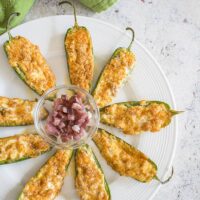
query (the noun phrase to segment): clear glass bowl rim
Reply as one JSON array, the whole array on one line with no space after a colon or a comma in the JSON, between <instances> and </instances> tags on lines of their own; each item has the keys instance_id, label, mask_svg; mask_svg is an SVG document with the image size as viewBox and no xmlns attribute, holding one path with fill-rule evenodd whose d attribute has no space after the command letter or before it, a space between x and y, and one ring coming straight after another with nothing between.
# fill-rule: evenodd
<instances>
[{"instance_id":1,"label":"clear glass bowl rim","mask_svg":"<svg viewBox=\"0 0 200 200\"><path fill-rule=\"evenodd\" d=\"M84 144L90 139L91 139L94 134L98 128L100 119L99 109L93 97L90 93L83 89L77 86L73 85L60 85L51 88L44 93L39 99L34 109L33 115L34 121L34 125L37 133L42 136L44 140L50 144L50 145L55 147L59 149L71 149L71 148L75 149ZM97 117L96 123L91 132L87 137L86 139L81 141L81 143L79 140L76 142L72 144L67 145L67 143L58 144L58 143L49 137L48 137L46 133L42 132L44 131L40 129L39 123L40 119L39 115L41 107L46 99L48 95L60 89L64 89L73 91L79 91L84 94L85 94L87 99L88 97L94 106L94 109L96 113L96 119Z\"/></svg>"}]
</instances>

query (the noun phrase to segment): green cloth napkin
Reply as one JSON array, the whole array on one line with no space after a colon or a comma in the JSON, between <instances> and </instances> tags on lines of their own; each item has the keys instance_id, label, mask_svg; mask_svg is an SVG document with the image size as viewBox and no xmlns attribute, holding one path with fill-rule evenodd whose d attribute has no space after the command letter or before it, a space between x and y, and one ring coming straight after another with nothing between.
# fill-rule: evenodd
<instances>
[{"instance_id":1,"label":"green cloth napkin","mask_svg":"<svg viewBox=\"0 0 200 200\"><path fill-rule=\"evenodd\" d=\"M6 27L8 19L11 13L16 12L22 13L20 15L20 16L14 18L11 22L11 27L13 27L21 23L24 19L26 15L32 6L35 1L36 0L0 0L0 35L2 34L6 31Z\"/></svg>"},{"instance_id":2,"label":"green cloth napkin","mask_svg":"<svg viewBox=\"0 0 200 200\"><path fill-rule=\"evenodd\" d=\"M101 12L107 9L111 6L116 2L118 1L116 0L80 0L80 2L89 8L96 12Z\"/></svg>"},{"instance_id":3,"label":"green cloth napkin","mask_svg":"<svg viewBox=\"0 0 200 200\"><path fill-rule=\"evenodd\" d=\"M11 22L10 26L11 28L21 23L24 19L26 15L29 11L33 4L34 4L35 0L0 0L0 35L4 33L6 31L6 27L8 19L11 13L15 12L19 12L20 14L20 16L14 18ZM96 12L100 12L105 10L114 4L118 0L80 0L80 2L91 9Z\"/></svg>"}]
</instances>

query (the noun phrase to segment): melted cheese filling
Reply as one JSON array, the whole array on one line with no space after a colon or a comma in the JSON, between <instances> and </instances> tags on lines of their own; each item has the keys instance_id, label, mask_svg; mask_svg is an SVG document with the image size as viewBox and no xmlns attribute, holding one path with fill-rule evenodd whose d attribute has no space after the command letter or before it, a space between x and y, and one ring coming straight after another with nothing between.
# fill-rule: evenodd
<instances>
[{"instance_id":1,"label":"melted cheese filling","mask_svg":"<svg viewBox=\"0 0 200 200\"><path fill-rule=\"evenodd\" d=\"M35 45L25 38L20 36L15 37L11 39L8 43L5 48L6 48L7 56L8 54L9 63L14 69L20 73L22 77L31 88L41 95L46 91L52 87L55 86L55 76L51 70L45 59L42 55L38 46Z\"/></svg>"},{"instance_id":2,"label":"melted cheese filling","mask_svg":"<svg viewBox=\"0 0 200 200\"><path fill-rule=\"evenodd\" d=\"M65 39L65 44L67 55L67 59L69 67L69 71L70 75L71 83L80 87L88 91L89 91L93 77L94 66L94 62L91 38L88 31L84 28L80 27L76 28L74 28L69 32L67 34L66 41Z\"/></svg>"},{"instance_id":3,"label":"melted cheese filling","mask_svg":"<svg viewBox=\"0 0 200 200\"><path fill-rule=\"evenodd\" d=\"M31 178L29 182L26 185L19 199L20 200L53 200L57 196L61 189L63 184L64 178L66 175L66 167L70 161L72 153L72 151L70 150L58 150L55 155L50 158L47 162L39 171L36 175L35 177Z\"/></svg>"},{"instance_id":4,"label":"melted cheese filling","mask_svg":"<svg viewBox=\"0 0 200 200\"><path fill-rule=\"evenodd\" d=\"M122 140L114 138L114 137L102 130L98 130L94 136L93 139L97 145L101 152L101 153L106 160L109 165L121 175L126 176L128 176L143 182L148 182L152 180L155 176L156 174L156 169L155 167L148 159L144 154L133 147L132 147L127 144Z\"/></svg>"},{"instance_id":5,"label":"melted cheese filling","mask_svg":"<svg viewBox=\"0 0 200 200\"><path fill-rule=\"evenodd\" d=\"M81 200L108 200L109 196L105 188L105 181L103 173L97 165L94 159L92 152L91 153L89 149L83 148L78 150L76 157L76 164L77 174L75 182L76 188L79 194Z\"/></svg>"},{"instance_id":6,"label":"melted cheese filling","mask_svg":"<svg viewBox=\"0 0 200 200\"><path fill-rule=\"evenodd\" d=\"M164 104L154 103L148 104L150 105L145 106L147 102L146 101L142 101L141 100L140 105L136 106L128 107L122 104L114 104L104 109L106 110L101 113L101 122L106 123L115 127L122 129L122 131L126 134L138 134L145 131L149 131L154 132L158 131L169 123L170 119L171 121L172 113L166 107Z\"/></svg>"},{"instance_id":7,"label":"melted cheese filling","mask_svg":"<svg viewBox=\"0 0 200 200\"><path fill-rule=\"evenodd\" d=\"M36 134L24 134L20 135L17 135L5 138L1 138L0 141L0 162L2 162L16 161L24 158L35 157L39 155L43 152L47 151L51 148L50 147L42 138L42 137Z\"/></svg>"},{"instance_id":8,"label":"melted cheese filling","mask_svg":"<svg viewBox=\"0 0 200 200\"><path fill-rule=\"evenodd\" d=\"M133 53L124 49L122 49L115 57L111 59L109 63L106 65L104 70L102 74L96 89L95 88L94 95L93 95L96 102L99 107L103 107L112 102L113 97L115 97L117 93L118 90L127 76L129 72L133 68L133 64L135 61L135 57Z\"/></svg>"},{"instance_id":9,"label":"melted cheese filling","mask_svg":"<svg viewBox=\"0 0 200 200\"><path fill-rule=\"evenodd\" d=\"M34 107L36 104L36 102L34 101L25 100L17 98L12 98L0 97L0 126L5 126L20 125L24 125L33 124L33 118L32 114ZM41 118L43 118L47 116L47 112L43 109L41 113Z\"/></svg>"}]
</instances>

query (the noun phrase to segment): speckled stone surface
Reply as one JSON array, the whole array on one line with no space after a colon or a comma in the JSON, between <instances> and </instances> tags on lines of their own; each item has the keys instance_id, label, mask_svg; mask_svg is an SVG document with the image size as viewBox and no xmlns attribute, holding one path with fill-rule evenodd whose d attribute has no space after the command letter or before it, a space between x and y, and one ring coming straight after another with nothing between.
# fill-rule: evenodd
<instances>
[{"instance_id":1,"label":"speckled stone surface","mask_svg":"<svg viewBox=\"0 0 200 200\"><path fill-rule=\"evenodd\" d=\"M185 110L185 113L179 116L179 133L178 144L175 158L173 163L175 170L175 175L171 182L161 188L154 198L154 200L200 200L200 0L195 0L121 0L108 10L99 14L94 13L77 2L77 9L78 15L88 16L104 20L122 28L128 25L134 27L137 39L148 48L161 65L170 82L175 96L177 107L180 110ZM54 0L38 0L33 7L31 11L26 18L26 21L46 16L65 14L71 14L71 8L61 8L57 6L58 1Z\"/></svg>"}]
</instances>

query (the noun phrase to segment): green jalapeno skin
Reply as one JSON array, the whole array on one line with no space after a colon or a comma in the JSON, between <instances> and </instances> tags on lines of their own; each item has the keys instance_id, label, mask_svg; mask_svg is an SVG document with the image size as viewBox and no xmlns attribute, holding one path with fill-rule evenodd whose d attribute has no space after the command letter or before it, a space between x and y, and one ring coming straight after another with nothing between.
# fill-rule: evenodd
<instances>
[{"instance_id":1,"label":"green jalapeno skin","mask_svg":"<svg viewBox=\"0 0 200 200\"><path fill-rule=\"evenodd\" d=\"M172 110L168 104L164 102L160 101L148 101L142 100L144 101L134 101L124 102L113 104L110 105L100 109L100 121L105 124L121 129L123 133L132 135L134 134L138 134L142 133L146 131L155 132L159 131L163 128L170 124L172 117L181 112Z\"/></svg>"},{"instance_id":2,"label":"green jalapeno skin","mask_svg":"<svg viewBox=\"0 0 200 200\"><path fill-rule=\"evenodd\" d=\"M0 165L13 163L17 162L36 157L44 153L48 152L51 148L49 144L45 142L41 136L37 134L19 134L21 135L16 135L4 138L0 138Z\"/></svg>"},{"instance_id":3,"label":"green jalapeno skin","mask_svg":"<svg viewBox=\"0 0 200 200\"><path fill-rule=\"evenodd\" d=\"M133 35L132 38L131 42L128 48L118 47L114 52L106 66L104 68L100 75L93 92L93 96L97 104L100 108L105 106L111 103L113 99L117 94L118 90L122 87L123 83L127 80L128 75L130 74L134 67L135 61L135 55L132 53L131 48L134 38L134 30L128 27L127 30L131 30Z\"/></svg>"},{"instance_id":4,"label":"green jalapeno skin","mask_svg":"<svg viewBox=\"0 0 200 200\"><path fill-rule=\"evenodd\" d=\"M12 13L9 18L7 26L7 31L9 36L9 40L5 42L3 47L8 59L8 61L10 65L15 71L20 79L30 88L39 95L43 95L47 90L55 86L56 82L55 76L47 63L47 62L40 51L39 47L38 46L33 44L27 39L21 36L17 36L13 37L10 33L9 26L11 19L15 16L20 14L18 13Z\"/></svg>"},{"instance_id":5,"label":"green jalapeno skin","mask_svg":"<svg viewBox=\"0 0 200 200\"><path fill-rule=\"evenodd\" d=\"M55 154L44 164L35 176L31 178L25 186L23 190L18 199L19 200L23 200L28 199L32 200L37 199L50 200L54 200L59 193L62 187L66 173L67 170L71 160L73 154L73 150L57 150Z\"/></svg>"},{"instance_id":6,"label":"green jalapeno skin","mask_svg":"<svg viewBox=\"0 0 200 200\"><path fill-rule=\"evenodd\" d=\"M121 175L130 177L140 182L146 183L151 181L154 179L158 181L162 184L165 184L170 181L173 176L173 167L171 174L166 180L162 181L157 177L157 165L149 158L143 153L134 147L118 137L115 136L109 132L105 130L99 128L95 134L92 139L98 148L101 154L104 158L110 167Z\"/></svg>"},{"instance_id":7,"label":"green jalapeno skin","mask_svg":"<svg viewBox=\"0 0 200 200\"><path fill-rule=\"evenodd\" d=\"M0 96L0 127L11 126L21 126L30 125L34 124L33 116L33 112L35 107L37 103L37 101L28 100L17 98L12 98L4 97ZM42 108L41 111L41 119L45 119L48 115L48 111L44 108Z\"/></svg>"},{"instance_id":8,"label":"green jalapeno skin","mask_svg":"<svg viewBox=\"0 0 200 200\"><path fill-rule=\"evenodd\" d=\"M75 155L75 171L76 169L75 185L80 197L80 199L96 199L102 200L100 199L106 200L110 200L111 198L110 190L106 180L102 169L96 157L91 148L89 145L85 144L76 150ZM89 178L89 172L93 172L93 176ZM94 180L91 179L96 179L94 183ZM95 195L100 194L97 196ZM86 168L87 165L87 170ZM97 186L99 187L94 187Z\"/></svg>"},{"instance_id":9,"label":"green jalapeno skin","mask_svg":"<svg viewBox=\"0 0 200 200\"><path fill-rule=\"evenodd\" d=\"M94 134L93 140L97 147L99 148L100 152L109 165L117 172L121 175L130 177L141 182L150 182L155 177L157 172L157 168L156 164L140 151L138 150L134 147L119 138L108 132L102 129L98 129L98 130L95 135Z\"/></svg>"},{"instance_id":10,"label":"green jalapeno skin","mask_svg":"<svg viewBox=\"0 0 200 200\"><path fill-rule=\"evenodd\" d=\"M74 26L68 29L66 35L65 34L64 46L66 54L69 76L71 84L78 86L86 90L86 91L90 91L93 78L94 68L94 60L93 49L92 40L90 34L90 33L86 27L78 25L76 15L76 11L74 6L71 2L65 1L63 1L58 4L61 5L66 3L72 6L74 10L74 14L75 22Z\"/></svg>"}]
</instances>

